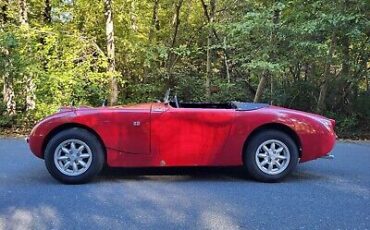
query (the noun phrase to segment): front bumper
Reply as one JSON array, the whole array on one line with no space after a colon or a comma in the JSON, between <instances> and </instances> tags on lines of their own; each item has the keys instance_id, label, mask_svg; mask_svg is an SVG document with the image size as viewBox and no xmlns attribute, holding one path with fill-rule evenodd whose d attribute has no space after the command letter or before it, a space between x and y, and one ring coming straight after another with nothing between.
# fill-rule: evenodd
<instances>
[{"instance_id":1,"label":"front bumper","mask_svg":"<svg viewBox=\"0 0 370 230\"><path fill-rule=\"evenodd\" d=\"M32 134L31 135L25 138L25 140L28 144L32 153L39 158L43 159L42 146L44 136L39 136Z\"/></svg>"}]
</instances>

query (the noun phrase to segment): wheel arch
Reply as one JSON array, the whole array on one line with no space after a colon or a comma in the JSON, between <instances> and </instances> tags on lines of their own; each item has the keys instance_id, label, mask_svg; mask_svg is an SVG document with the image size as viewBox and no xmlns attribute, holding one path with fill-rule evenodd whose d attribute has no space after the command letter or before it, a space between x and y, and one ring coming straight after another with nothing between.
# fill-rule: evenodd
<instances>
[{"instance_id":1,"label":"wheel arch","mask_svg":"<svg viewBox=\"0 0 370 230\"><path fill-rule=\"evenodd\" d=\"M268 124L264 124L256 128L249 134L244 142L242 156L244 155L246 149L248 144L255 135L266 130L276 130L281 131L285 133L291 137L297 146L298 148L299 156L301 159L302 155L302 148L301 141L297 133L290 127L286 125L279 123L266 123Z\"/></svg>"},{"instance_id":2,"label":"wheel arch","mask_svg":"<svg viewBox=\"0 0 370 230\"><path fill-rule=\"evenodd\" d=\"M104 151L105 158L107 157L106 155L107 149L106 151L106 147L102 139L98 133L96 131L89 127L85 125L78 123L66 123L56 127L49 132L44 139L42 145L42 156L44 159L44 155L45 149L49 141L58 133L65 130L72 128L79 128L84 129L95 135L102 146Z\"/></svg>"}]
</instances>

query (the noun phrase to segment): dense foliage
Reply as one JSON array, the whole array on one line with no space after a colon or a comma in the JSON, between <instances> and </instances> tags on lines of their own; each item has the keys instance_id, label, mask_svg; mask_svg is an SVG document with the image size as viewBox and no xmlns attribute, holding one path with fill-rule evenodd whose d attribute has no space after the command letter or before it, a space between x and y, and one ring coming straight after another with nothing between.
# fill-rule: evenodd
<instances>
[{"instance_id":1,"label":"dense foliage","mask_svg":"<svg viewBox=\"0 0 370 230\"><path fill-rule=\"evenodd\" d=\"M317 112L336 119L339 133L343 135L354 133L370 134L369 43L370 27L369 18L370 6L367 0L308 1L303 0L268 1L264 0L103 0L99 1L81 0L0 0L0 73L3 92L0 104L0 129L32 126L34 122L55 111L58 107L72 103L97 106L112 93L112 83L118 86L118 100L111 102L123 104L155 100L162 97L166 88L173 87L182 101L260 101L307 111ZM108 23L109 6L112 10L112 23ZM107 30L114 25L110 35Z\"/></svg>"}]
</instances>

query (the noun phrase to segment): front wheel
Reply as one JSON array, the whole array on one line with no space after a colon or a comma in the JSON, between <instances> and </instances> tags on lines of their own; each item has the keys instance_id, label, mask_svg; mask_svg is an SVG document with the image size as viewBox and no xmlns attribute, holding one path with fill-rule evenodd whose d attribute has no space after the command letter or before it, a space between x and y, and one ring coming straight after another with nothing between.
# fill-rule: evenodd
<instances>
[{"instance_id":1,"label":"front wheel","mask_svg":"<svg viewBox=\"0 0 370 230\"><path fill-rule=\"evenodd\" d=\"M275 182L280 180L287 176L295 168L298 163L299 155L297 146L290 136L283 132L275 130L266 130L257 134L247 143L247 147L244 156L244 164L247 171L255 180L266 182Z\"/></svg>"},{"instance_id":2,"label":"front wheel","mask_svg":"<svg viewBox=\"0 0 370 230\"><path fill-rule=\"evenodd\" d=\"M78 128L72 128L67 130L62 131L54 136L48 143L45 149L45 164L50 174L56 179L64 183L74 184L86 182L90 180L100 172L104 164L105 158L102 146L96 136L84 129Z\"/></svg>"}]
</instances>

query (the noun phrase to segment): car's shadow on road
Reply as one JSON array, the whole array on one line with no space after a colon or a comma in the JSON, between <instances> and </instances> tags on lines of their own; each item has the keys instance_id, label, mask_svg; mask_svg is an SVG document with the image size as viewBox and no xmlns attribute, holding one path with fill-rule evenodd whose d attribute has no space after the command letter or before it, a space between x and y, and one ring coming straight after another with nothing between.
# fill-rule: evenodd
<instances>
[{"instance_id":1,"label":"car's shadow on road","mask_svg":"<svg viewBox=\"0 0 370 230\"><path fill-rule=\"evenodd\" d=\"M140 180L155 181L159 180L168 181L223 181L242 180L246 180L253 181L246 173L242 168L238 167L171 167L169 168L105 168L100 175L98 179L99 181L122 180Z\"/></svg>"},{"instance_id":2,"label":"car's shadow on road","mask_svg":"<svg viewBox=\"0 0 370 230\"><path fill-rule=\"evenodd\" d=\"M250 177L244 169L240 167L170 167L168 168L105 168L97 179L98 182L109 181L116 181L120 180L133 181L180 181L208 181L219 182L236 181L255 182L252 177ZM294 172L281 182L286 183L292 183L300 181L315 180L325 180L326 176L311 172L310 170L298 168Z\"/></svg>"},{"instance_id":3,"label":"car's shadow on road","mask_svg":"<svg viewBox=\"0 0 370 230\"><path fill-rule=\"evenodd\" d=\"M134 181L149 181L172 182L236 182L234 181L251 183L255 182L242 167L170 167L166 168L104 168L97 178L90 182L88 184L111 182ZM23 168L14 173L11 181L7 180L8 184L26 183L39 184L60 184L59 182L53 179L46 169L39 167L30 167L28 168ZM302 181L323 181L327 180L327 175L316 172L314 168L298 167L294 172L281 182L284 183L296 183ZM0 179L3 177L0 172Z\"/></svg>"}]
</instances>

